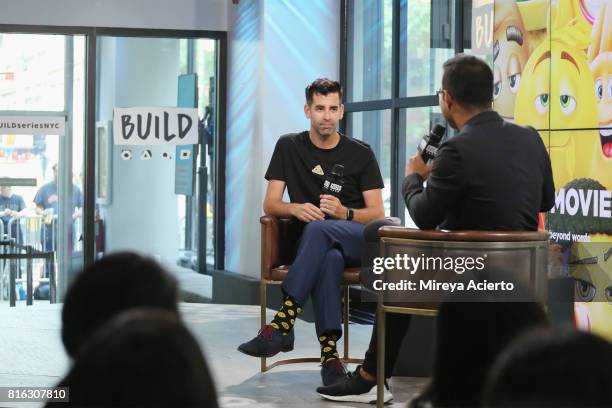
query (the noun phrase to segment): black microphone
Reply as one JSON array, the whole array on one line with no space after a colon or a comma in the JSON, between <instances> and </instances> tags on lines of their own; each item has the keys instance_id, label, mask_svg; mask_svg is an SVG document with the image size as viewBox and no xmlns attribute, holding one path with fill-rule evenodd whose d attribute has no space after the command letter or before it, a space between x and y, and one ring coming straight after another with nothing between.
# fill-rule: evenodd
<instances>
[{"instance_id":1,"label":"black microphone","mask_svg":"<svg viewBox=\"0 0 612 408\"><path fill-rule=\"evenodd\" d=\"M326 175L323 185L322 190L322 194L327 194L332 195L339 198L344 184L343 174L344 170L344 166L339 164L334 164L332 169L330 173Z\"/></svg>"},{"instance_id":2,"label":"black microphone","mask_svg":"<svg viewBox=\"0 0 612 408\"><path fill-rule=\"evenodd\" d=\"M424 135L417 149L421 156L424 162L426 163L430 160L434 159L437 154L438 149L441 140L445 132L446 128L442 125L438 123L430 130L429 134Z\"/></svg>"}]
</instances>

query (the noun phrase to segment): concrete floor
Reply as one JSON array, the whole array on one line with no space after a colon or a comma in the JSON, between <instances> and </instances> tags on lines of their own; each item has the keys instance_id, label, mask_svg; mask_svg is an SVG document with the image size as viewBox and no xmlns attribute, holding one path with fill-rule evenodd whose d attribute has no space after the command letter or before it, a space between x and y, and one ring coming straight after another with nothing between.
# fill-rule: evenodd
<instances>
[{"instance_id":1,"label":"concrete floor","mask_svg":"<svg viewBox=\"0 0 612 408\"><path fill-rule=\"evenodd\" d=\"M303 364L278 367L264 374L259 373L259 360L242 354L236 351L238 344L253 337L259 328L258 320L259 308L255 306L243 306L182 303L181 311L187 324L200 343L209 363L215 379L222 407L247 407L258 408L285 407L363 407L367 405L333 403L322 400L314 391L320 383L319 365L315 364ZM61 305L51 305L45 302L36 302L34 306L26 307L23 301L14 308L9 308L5 301L0 306L0 387L21 386L52 386L65 374L70 363L63 349L60 337L60 321ZM294 352L283 354L282 358L318 356L319 350L314 330L314 324L299 321L296 327L296 343ZM403 406L423 388L426 378L395 378L391 384L395 399L393 406ZM371 326L350 324L351 356L362 357L369 340ZM0 401L0 407L40 407L40 403L21 403L12 405Z\"/></svg>"}]
</instances>

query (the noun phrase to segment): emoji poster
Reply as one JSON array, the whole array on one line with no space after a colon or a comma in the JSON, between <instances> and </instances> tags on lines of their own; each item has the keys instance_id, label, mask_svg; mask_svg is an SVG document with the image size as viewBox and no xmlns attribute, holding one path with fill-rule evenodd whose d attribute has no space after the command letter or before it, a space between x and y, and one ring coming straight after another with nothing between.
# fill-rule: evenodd
<instances>
[{"instance_id":1,"label":"emoji poster","mask_svg":"<svg viewBox=\"0 0 612 408\"><path fill-rule=\"evenodd\" d=\"M576 325L612 340L612 19L612 0L495 0L493 34L494 109L507 120L534 127L540 134L550 154L556 191L555 206L547 216L546 227L551 232L551 243L559 245L566 272L575 278Z\"/></svg>"}]
</instances>

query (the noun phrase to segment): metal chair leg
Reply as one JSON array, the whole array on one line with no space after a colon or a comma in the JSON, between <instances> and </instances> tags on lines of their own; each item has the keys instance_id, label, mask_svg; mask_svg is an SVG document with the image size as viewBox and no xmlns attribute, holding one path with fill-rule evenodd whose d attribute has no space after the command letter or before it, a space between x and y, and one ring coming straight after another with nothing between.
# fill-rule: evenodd
<instances>
[{"instance_id":1,"label":"metal chair leg","mask_svg":"<svg viewBox=\"0 0 612 408\"><path fill-rule=\"evenodd\" d=\"M262 279L260 282L260 327L263 328L266 323L267 299L267 292L266 288L267 284L265 280ZM266 362L266 357L263 357L260 359L261 363L260 372L266 372L268 368Z\"/></svg>"},{"instance_id":2,"label":"metal chair leg","mask_svg":"<svg viewBox=\"0 0 612 408\"><path fill-rule=\"evenodd\" d=\"M382 304L381 296L380 294L377 309L377 380L377 408L383 408L384 404L385 370L385 316Z\"/></svg>"},{"instance_id":3,"label":"metal chair leg","mask_svg":"<svg viewBox=\"0 0 612 408\"><path fill-rule=\"evenodd\" d=\"M343 317L343 331L344 341L343 354L343 358L346 362L349 358L349 316L350 286L346 285L344 289L344 294Z\"/></svg>"}]
</instances>

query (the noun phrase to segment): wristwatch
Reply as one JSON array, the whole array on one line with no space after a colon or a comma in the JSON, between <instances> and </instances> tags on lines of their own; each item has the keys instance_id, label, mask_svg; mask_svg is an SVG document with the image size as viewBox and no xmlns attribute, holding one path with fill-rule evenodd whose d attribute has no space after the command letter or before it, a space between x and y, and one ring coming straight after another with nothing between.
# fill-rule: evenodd
<instances>
[{"instance_id":1,"label":"wristwatch","mask_svg":"<svg viewBox=\"0 0 612 408\"><path fill-rule=\"evenodd\" d=\"M354 214L354 212L352 208L347 207L347 210L346 219L350 221L353 220Z\"/></svg>"}]
</instances>

